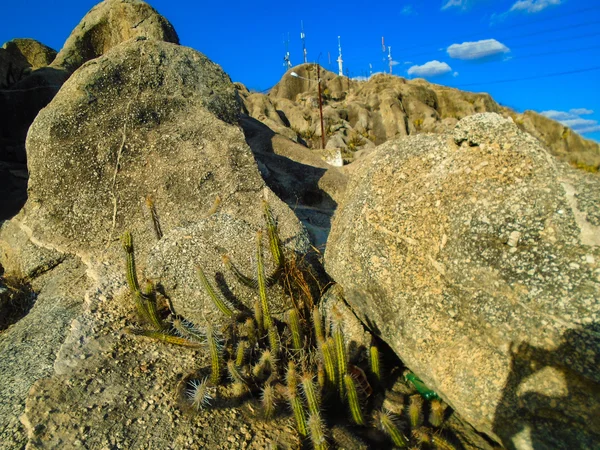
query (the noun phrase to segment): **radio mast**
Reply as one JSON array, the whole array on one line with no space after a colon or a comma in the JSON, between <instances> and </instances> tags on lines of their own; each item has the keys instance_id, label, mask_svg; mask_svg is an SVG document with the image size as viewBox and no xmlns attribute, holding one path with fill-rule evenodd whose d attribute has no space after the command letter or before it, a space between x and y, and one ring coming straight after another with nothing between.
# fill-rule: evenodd
<instances>
[{"instance_id":1,"label":"radio mast","mask_svg":"<svg viewBox=\"0 0 600 450\"><path fill-rule=\"evenodd\" d=\"M286 41L284 37L284 41L285 49L284 61L283 65L285 69L285 71L289 70L292 66L291 59L290 61L289 42L289 33Z\"/></svg>"},{"instance_id":2,"label":"radio mast","mask_svg":"<svg viewBox=\"0 0 600 450\"><path fill-rule=\"evenodd\" d=\"M303 27L303 21L301 21L301 38L303 50L303 56L305 65L307 62L307 52L305 44L305 35Z\"/></svg>"},{"instance_id":3,"label":"radio mast","mask_svg":"<svg viewBox=\"0 0 600 450\"><path fill-rule=\"evenodd\" d=\"M392 74L392 61L393 63L391 52L391 46L388 46L389 54L388 52L389 68L389 73Z\"/></svg>"},{"instance_id":4,"label":"radio mast","mask_svg":"<svg viewBox=\"0 0 600 450\"><path fill-rule=\"evenodd\" d=\"M383 35L381 39L382 53L383 71L385 74L385 65L386 57L385 53L386 51L386 47L384 42L384 38Z\"/></svg>"},{"instance_id":5,"label":"radio mast","mask_svg":"<svg viewBox=\"0 0 600 450\"><path fill-rule=\"evenodd\" d=\"M342 57L341 40L339 35L338 37L338 45L339 55L337 60L338 64L338 70L339 68L338 74L339 76L343 76L343 61Z\"/></svg>"}]
</instances>

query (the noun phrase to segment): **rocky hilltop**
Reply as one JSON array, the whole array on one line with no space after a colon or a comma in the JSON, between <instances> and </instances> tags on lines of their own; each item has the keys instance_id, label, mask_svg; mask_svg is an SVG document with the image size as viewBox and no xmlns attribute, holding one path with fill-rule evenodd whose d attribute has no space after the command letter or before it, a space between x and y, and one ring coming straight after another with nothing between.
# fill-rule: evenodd
<instances>
[{"instance_id":1,"label":"rocky hilltop","mask_svg":"<svg viewBox=\"0 0 600 450\"><path fill-rule=\"evenodd\" d=\"M464 92L426 82L378 75L362 83L321 70L325 149L320 149L321 135L315 65L296 66L267 94L251 93L200 52L180 45L170 22L140 0L104 0L83 18L59 53L27 38L10 41L0 50L1 162L0 298L0 449L36 448L334 448L361 449L413 445L429 448L488 449L592 449L600 439L600 324L600 179L594 171L600 162L598 145L531 111L520 115L497 104L489 95Z\"/></svg>"}]
</instances>

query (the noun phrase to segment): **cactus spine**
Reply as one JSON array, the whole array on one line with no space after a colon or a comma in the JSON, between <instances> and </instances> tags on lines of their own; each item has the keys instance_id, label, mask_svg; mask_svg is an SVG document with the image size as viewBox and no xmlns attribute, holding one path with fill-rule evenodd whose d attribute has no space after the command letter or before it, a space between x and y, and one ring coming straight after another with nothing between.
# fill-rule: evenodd
<instances>
[{"instance_id":1,"label":"cactus spine","mask_svg":"<svg viewBox=\"0 0 600 450\"><path fill-rule=\"evenodd\" d=\"M274 415L276 403L275 395L275 391L271 383L267 383L262 390L261 397L261 401L263 409L264 414L266 418L270 418Z\"/></svg>"},{"instance_id":2,"label":"cactus spine","mask_svg":"<svg viewBox=\"0 0 600 450\"><path fill-rule=\"evenodd\" d=\"M313 446L314 450L327 450L328 446L325 434L325 428L323 422L321 418L318 414L314 414L310 413L308 420L308 429Z\"/></svg>"},{"instance_id":3,"label":"cactus spine","mask_svg":"<svg viewBox=\"0 0 600 450\"><path fill-rule=\"evenodd\" d=\"M300 435L304 438L308 435L306 423L306 415L300 398L298 397L297 388L298 381L294 362L290 361L288 365L288 370L286 375L288 400L293 411L297 426L297 429Z\"/></svg>"},{"instance_id":4,"label":"cactus spine","mask_svg":"<svg viewBox=\"0 0 600 450\"><path fill-rule=\"evenodd\" d=\"M218 308L222 313L228 317L233 317L233 311L226 305L224 301L215 291L209 282L205 274L200 266L197 266L197 273L204 288L213 302Z\"/></svg>"}]
</instances>

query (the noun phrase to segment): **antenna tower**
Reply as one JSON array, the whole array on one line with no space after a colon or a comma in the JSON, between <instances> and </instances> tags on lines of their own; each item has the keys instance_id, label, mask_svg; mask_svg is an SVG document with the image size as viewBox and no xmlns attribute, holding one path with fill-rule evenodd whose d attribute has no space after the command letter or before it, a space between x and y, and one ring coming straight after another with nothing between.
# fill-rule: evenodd
<instances>
[{"instance_id":1,"label":"antenna tower","mask_svg":"<svg viewBox=\"0 0 600 450\"><path fill-rule=\"evenodd\" d=\"M393 63L391 52L391 46L388 46L389 54L388 52L389 68L389 73L392 74L392 61Z\"/></svg>"},{"instance_id":2,"label":"antenna tower","mask_svg":"<svg viewBox=\"0 0 600 450\"><path fill-rule=\"evenodd\" d=\"M339 71L338 74L339 76L343 76L343 61L342 57L341 40L339 35L338 38L338 45L339 55L337 60L338 64Z\"/></svg>"},{"instance_id":3,"label":"antenna tower","mask_svg":"<svg viewBox=\"0 0 600 450\"><path fill-rule=\"evenodd\" d=\"M291 59L290 61L289 42L289 33L286 41L284 37L284 41L285 49L284 61L283 65L285 69L285 71L289 70L292 66Z\"/></svg>"},{"instance_id":4,"label":"antenna tower","mask_svg":"<svg viewBox=\"0 0 600 450\"><path fill-rule=\"evenodd\" d=\"M307 63L307 52L305 44L305 35L303 25L303 21L301 21L301 38L303 50L304 65L305 64Z\"/></svg>"},{"instance_id":5,"label":"antenna tower","mask_svg":"<svg viewBox=\"0 0 600 450\"><path fill-rule=\"evenodd\" d=\"M382 36L381 40L382 52L383 70L384 73L385 71L385 65L386 57L385 53L386 51L386 47L384 41L384 37Z\"/></svg>"}]
</instances>

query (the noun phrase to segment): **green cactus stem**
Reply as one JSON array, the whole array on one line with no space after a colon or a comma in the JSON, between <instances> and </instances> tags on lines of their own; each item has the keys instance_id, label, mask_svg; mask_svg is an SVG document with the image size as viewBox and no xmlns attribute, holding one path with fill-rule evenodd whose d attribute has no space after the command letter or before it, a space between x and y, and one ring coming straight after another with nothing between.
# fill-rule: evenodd
<instances>
[{"instance_id":1,"label":"green cactus stem","mask_svg":"<svg viewBox=\"0 0 600 450\"><path fill-rule=\"evenodd\" d=\"M177 345L187 347L195 348L200 347L201 343L190 341L181 337L172 335L164 331L151 330L137 329L127 329L124 331L128 334L143 336L169 344Z\"/></svg>"},{"instance_id":2,"label":"green cactus stem","mask_svg":"<svg viewBox=\"0 0 600 450\"><path fill-rule=\"evenodd\" d=\"M245 360L246 354L248 347L248 342L246 341L240 341L238 345L237 344L236 357L235 364L238 368L243 366L245 364Z\"/></svg>"},{"instance_id":3,"label":"green cactus stem","mask_svg":"<svg viewBox=\"0 0 600 450\"><path fill-rule=\"evenodd\" d=\"M314 306L312 312L312 317L315 335L317 343L325 342L325 337L322 320L321 314L317 306Z\"/></svg>"},{"instance_id":4,"label":"green cactus stem","mask_svg":"<svg viewBox=\"0 0 600 450\"><path fill-rule=\"evenodd\" d=\"M271 328L273 322L271 317L267 299L266 281L263 258L262 255L262 232L258 230L257 235L257 270L258 278L259 296L261 303L264 325L267 330Z\"/></svg>"},{"instance_id":5,"label":"green cactus stem","mask_svg":"<svg viewBox=\"0 0 600 450\"><path fill-rule=\"evenodd\" d=\"M379 349L376 345L372 344L369 349L369 359L371 372L375 380L379 383L381 382L380 359Z\"/></svg>"},{"instance_id":6,"label":"green cactus stem","mask_svg":"<svg viewBox=\"0 0 600 450\"><path fill-rule=\"evenodd\" d=\"M410 420L411 428L415 429L421 426L423 422L423 398L419 395L414 395L410 397L408 412L409 418Z\"/></svg>"},{"instance_id":7,"label":"green cactus stem","mask_svg":"<svg viewBox=\"0 0 600 450\"><path fill-rule=\"evenodd\" d=\"M339 387L340 396L343 397L344 393L344 388L345 384L344 377L347 373L348 365L347 353L346 349L345 338L341 326L338 324L335 328L335 330L333 334L333 338L335 343L335 351L337 362L338 367Z\"/></svg>"},{"instance_id":8,"label":"green cactus stem","mask_svg":"<svg viewBox=\"0 0 600 450\"><path fill-rule=\"evenodd\" d=\"M261 394L261 403L263 411L265 418L270 418L274 415L276 407L276 398L275 391L271 383L267 383L263 388Z\"/></svg>"},{"instance_id":9,"label":"green cactus stem","mask_svg":"<svg viewBox=\"0 0 600 450\"><path fill-rule=\"evenodd\" d=\"M227 306L225 302L215 291L209 282L205 274L200 266L196 266L198 276L205 290L213 302L222 313L228 317L233 317L233 311Z\"/></svg>"},{"instance_id":10,"label":"green cactus stem","mask_svg":"<svg viewBox=\"0 0 600 450\"><path fill-rule=\"evenodd\" d=\"M140 300L146 313L145 315L150 323L155 329L160 330L164 329L165 327L162 320L159 315L157 309L156 295L154 286L152 282L146 281L143 286L143 290L141 293ZM135 293L136 297L139 294Z\"/></svg>"},{"instance_id":11,"label":"green cactus stem","mask_svg":"<svg viewBox=\"0 0 600 450\"><path fill-rule=\"evenodd\" d=\"M303 340L302 331L300 323L300 316L298 311L295 307L288 312L288 324L292 334L292 346L294 350L301 350L303 347Z\"/></svg>"},{"instance_id":12,"label":"green cactus stem","mask_svg":"<svg viewBox=\"0 0 600 450\"><path fill-rule=\"evenodd\" d=\"M438 399L433 399L430 404L430 408L429 421L432 426L437 427L441 427L444 420L444 416L447 405Z\"/></svg>"},{"instance_id":13,"label":"green cactus stem","mask_svg":"<svg viewBox=\"0 0 600 450\"><path fill-rule=\"evenodd\" d=\"M309 416L307 426L311 441L315 450L328 450L328 445L325 433L325 427L321 418L319 414L314 414L310 413Z\"/></svg>"},{"instance_id":14,"label":"green cactus stem","mask_svg":"<svg viewBox=\"0 0 600 450\"><path fill-rule=\"evenodd\" d=\"M327 341L321 343L320 346L321 355L329 385L333 387L337 386L337 363L335 349L335 342L332 338L328 338Z\"/></svg>"},{"instance_id":15,"label":"green cactus stem","mask_svg":"<svg viewBox=\"0 0 600 450\"><path fill-rule=\"evenodd\" d=\"M355 382L352 376L346 373L343 377L347 399L353 421L358 425L364 425L365 423L357 391Z\"/></svg>"},{"instance_id":16,"label":"green cactus stem","mask_svg":"<svg viewBox=\"0 0 600 450\"><path fill-rule=\"evenodd\" d=\"M302 390L308 406L309 414L312 415L320 415L320 396L316 386L315 387L314 379L313 375L309 373L305 373L301 378L300 383Z\"/></svg>"},{"instance_id":17,"label":"green cactus stem","mask_svg":"<svg viewBox=\"0 0 600 450\"><path fill-rule=\"evenodd\" d=\"M221 360L220 351L221 351L220 344L213 328L212 325L207 325L207 342L209 349L211 360L211 381L214 385L218 385L221 379Z\"/></svg>"},{"instance_id":18,"label":"green cactus stem","mask_svg":"<svg viewBox=\"0 0 600 450\"><path fill-rule=\"evenodd\" d=\"M258 286L258 280L248 277L242 273L232 261L228 255L222 255L222 260L226 268L243 284L251 288L256 289Z\"/></svg>"},{"instance_id":19,"label":"green cactus stem","mask_svg":"<svg viewBox=\"0 0 600 450\"><path fill-rule=\"evenodd\" d=\"M271 253L275 264L278 269L282 268L284 263L284 257L282 249L280 240L278 235L277 228L275 221L270 208L268 202L263 200L263 207L264 215L266 223L269 242Z\"/></svg>"},{"instance_id":20,"label":"green cactus stem","mask_svg":"<svg viewBox=\"0 0 600 450\"><path fill-rule=\"evenodd\" d=\"M381 430L389 436L396 447L404 448L408 446L408 443L406 439L402 434L394 422L394 421L389 413L382 411L375 413L375 419L377 423Z\"/></svg>"},{"instance_id":21,"label":"green cactus stem","mask_svg":"<svg viewBox=\"0 0 600 450\"><path fill-rule=\"evenodd\" d=\"M279 335L277 329L277 328L273 323L270 328L269 326L268 333L269 345L272 352L274 356L278 355L280 350L280 342Z\"/></svg>"},{"instance_id":22,"label":"green cactus stem","mask_svg":"<svg viewBox=\"0 0 600 450\"><path fill-rule=\"evenodd\" d=\"M134 248L132 234L127 230L122 237L122 246L126 253L126 275L128 284L131 292L135 293L140 291L140 289L137 277L135 261Z\"/></svg>"}]
</instances>

